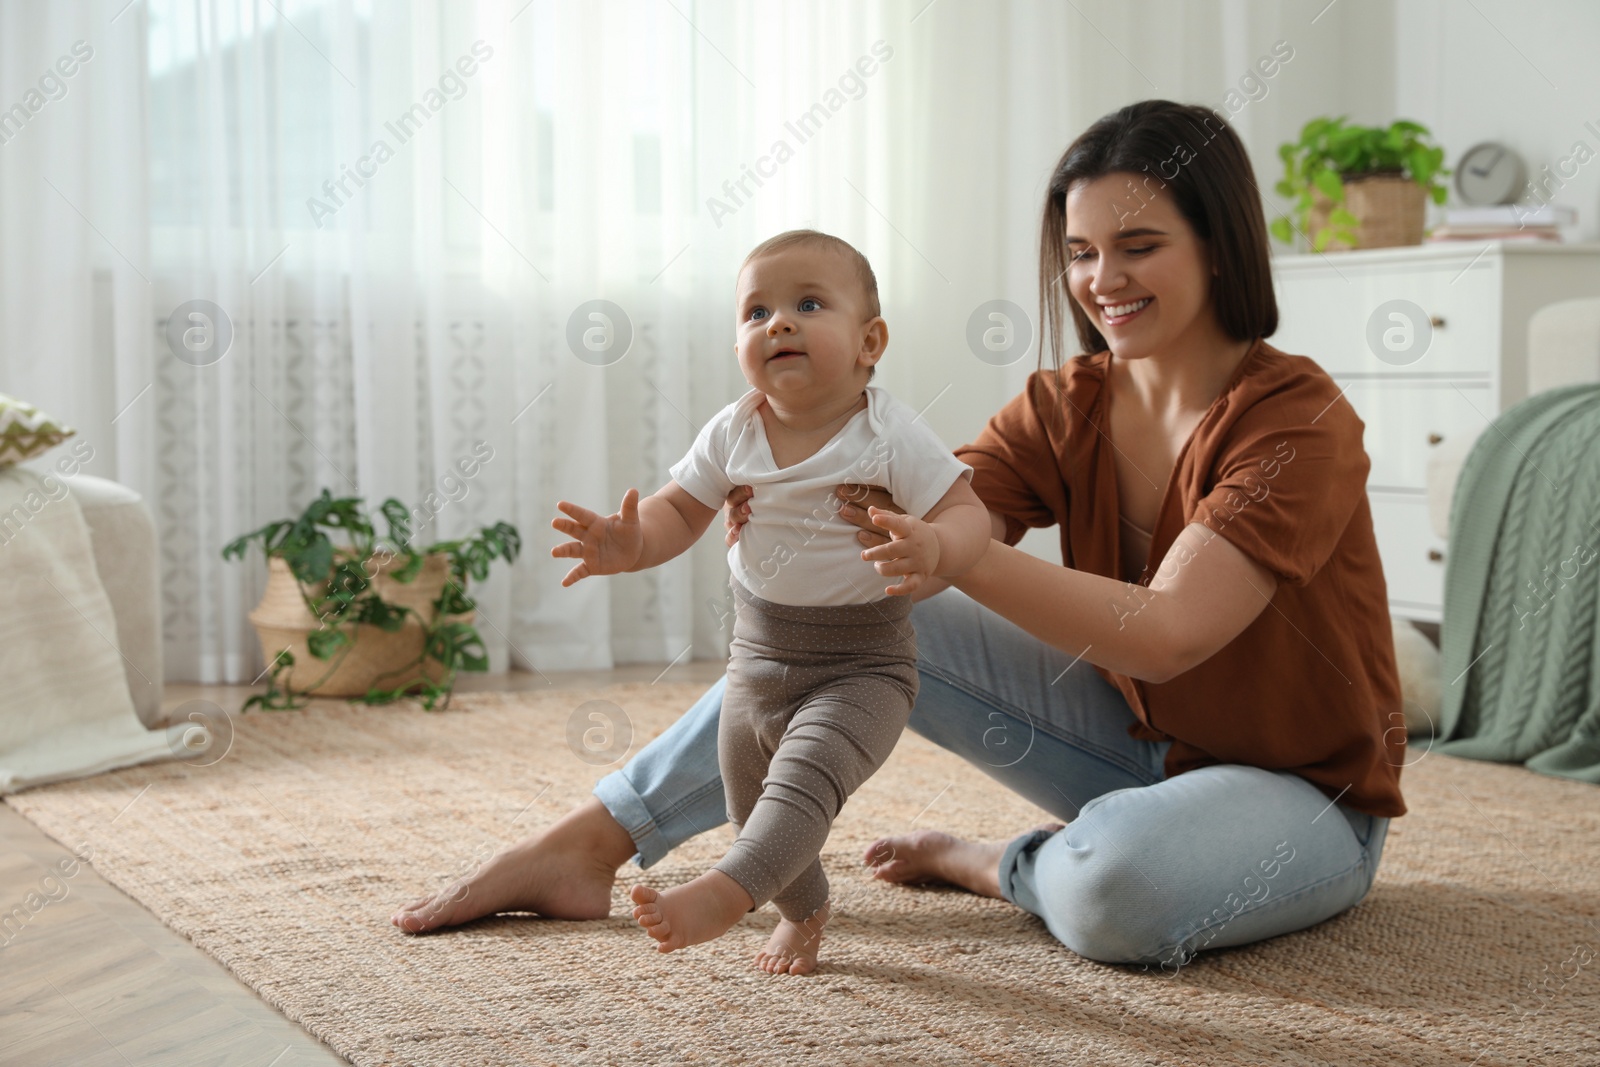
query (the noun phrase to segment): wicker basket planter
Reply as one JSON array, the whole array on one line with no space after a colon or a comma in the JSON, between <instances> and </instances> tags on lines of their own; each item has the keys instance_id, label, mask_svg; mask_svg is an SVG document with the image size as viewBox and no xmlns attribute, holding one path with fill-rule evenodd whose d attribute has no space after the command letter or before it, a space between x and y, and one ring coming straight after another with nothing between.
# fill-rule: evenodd
<instances>
[{"instance_id":1,"label":"wicker basket planter","mask_svg":"<svg viewBox=\"0 0 1600 1067\"><path fill-rule=\"evenodd\" d=\"M1343 179L1347 210L1360 221L1355 230L1356 242L1353 246L1337 238L1329 241L1324 251L1408 246L1420 244L1424 233L1426 190L1409 178L1396 175L1375 175L1363 177L1353 176ZM1309 232L1314 233L1327 226L1334 204L1317 188L1313 193Z\"/></svg>"},{"instance_id":2,"label":"wicker basket planter","mask_svg":"<svg viewBox=\"0 0 1600 1067\"><path fill-rule=\"evenodd\" d=\"M220 551L224 560L241 560L258 546L269 562L268 581L261 600L247 618L255 625L267 665L265 689L246 698L240 710L292 710L304 706L307 697L357 697L372 705L413 698L428 712L448 705L458 671L488 671L488 652L473 622L476 604L467 591L468 582L486 580L494 559L515 563L522 541L514 525L501 521L460 538L413 546L410 538L424 506L409 509L394 496L382 501L376 517L366 511L361 497L336 497L325 487L297 517L273 520L228 542ZM478 466L492 458L493 450L480 441ZM463 477L473 477L478 465L458 462Z\"/></svg>"},{"instance_id":3,"label":"wicker basket planter","mask_svg":"<svg viewBox=\"0 0 1600 1067\"><path fill-rule=\"evenodd\" d=\"M386 602L415 610L423 621L409 615L400 630L391 633L369 624L349 625L355 639L324 662L312 655L307 645L307 636L322 627L306 604L306 595L315 600L326 591L326 583L301 587L283 558L269 558L269 579L261 600L247 618L256 627L265 660L270 663L287 647L295 661L284 681L294 691L320 697L361 697L374 687L390 690L421 681L444 682L448 672L436 659L422 659L427 624L434 618L434 605L450 574L450 559L443 552L427 556L418 575L409 583L398 582L387 573L404 560L400 556L369 567L375 592ZM476 612L449 618L471 623Z\"/></svg>"},{"instance_id":4,"label":"wicker basket planter","mask_svg":"<svg viewBox=\"0 0 1600 1067\"><path fill-rule=\"evenodd\" d=\"M1271 236L1293 248L1306 241L1313 252L1357 248L1365 249L1417 245L1423 240L1426 200L1443 205L1448 195L1443 148L1433 144L1427 126L1400 118L1385 127L1350 124L1342 117L1314 117L1304 124L1297 139L1279 144L1278 154L1284 165L1283 177L1272 187L1278 195L1294 200L1291 206L1268 224Z\"/></svg>"}]
</instances>

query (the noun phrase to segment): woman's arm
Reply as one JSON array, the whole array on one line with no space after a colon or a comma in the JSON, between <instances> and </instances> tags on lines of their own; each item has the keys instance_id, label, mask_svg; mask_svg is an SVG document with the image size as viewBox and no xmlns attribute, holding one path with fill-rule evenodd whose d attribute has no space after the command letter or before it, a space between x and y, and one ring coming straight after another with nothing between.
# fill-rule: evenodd
<instances>
[{"instance_id":1,"label":"woman's arm","mask_svg":"<svg viewBox=\"0 0 1600 1067\"><path fill-rule=\"evenodd\" d=\"M951 584L1042 641L1112 671L1154 683L1165 682L1199 664L1234 639L1266 608L1277 589L1277 578L1221 536L1199 523L1190 523L1174 541L1148 588L1056 565L994 540L980 562Z\"/></svg>"},{"instance_id":2,"label":"woman's arm","mask_svg":"<svg viewBox=\"0 0 1600 1067\"><path fill-rule=\"evenodd\" d=\"M1154 683L1164 682L1201 663L1236 637L1265 608L1277 589L1277 577L1201 524L1190 524L1175 540L1147 588L1055 565L1004 544L1005 523L999 512L989 511L992 539L982 560L960 579L928 578L911 593L913 603L935 595L953 585L1039 639L1108 669ZM876 486L840 485L840 516L861 528L857 539L869 548L891 540L870 520L868 506L898 511L886 490ZM748 513L749 490L739 486L727 497L727 542L733 544Z\"/></svg>"},{"instance_id":3,"label":"woman's arm","mask_svg":"<svg viewBox=\"0 0 1600 1067\"><path fill-rule=\"evenodd\" d=\"M1201 663L1236 637L1267 605L1277 589L1278 578L1221 536L1194 522L1177 536L1148 588L1056 565L1005 544L1005 521L997 512L989 511L993 538L983 559L961 578L929 580L911 595L916 602L953 585L1043 641L1113 671L1154 683L1164 682ZM839 497L856 503L841 507L841 516L862 528L861 543L875 546L887 540L871 523L866 507L895 508L879 487L840 486Z\"/></svg>"}]
</instances>

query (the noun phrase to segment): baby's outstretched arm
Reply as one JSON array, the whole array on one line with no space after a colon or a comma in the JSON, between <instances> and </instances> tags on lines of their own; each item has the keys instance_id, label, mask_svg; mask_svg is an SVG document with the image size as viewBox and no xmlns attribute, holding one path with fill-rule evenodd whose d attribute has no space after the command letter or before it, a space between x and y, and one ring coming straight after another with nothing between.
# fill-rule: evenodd
<instances>
[{"instance_id":1,"label":"baby's outstretched arm","mask_svg":"<svg viewBox=\"0 0 1600 1067\"><path fill-rule=\"evenodd\" d=\"M672 480L661 491L641 501L637 489L630 488L624 495L620 511L607 517L565 501L558 501L558 508L571 518L555 518L551 527L575 539L552 548L552 557L581 559L560 583L566 588L585 577L635 571L658 565L684 552L704 533L717 511L700 503Z\"/></svg>"},{"instance_id":2,"label":"baby's outstretched arm","mask_svg":"<svg viewBox=\"0 0 1600 1067\"><path fill-rule=\"evenodd\" d=\"M878 573L888 576L905 575L900 584L885 589L888 595L908 595L930 577L956 577L977 564L987 550L992 531L989 513L966 479L960 478L929 511L924 519L871 507L869 511L874 523L888 531L892 539L889 543L862 551L862 558L876 562Z\"/></svg>"}]
</instances>

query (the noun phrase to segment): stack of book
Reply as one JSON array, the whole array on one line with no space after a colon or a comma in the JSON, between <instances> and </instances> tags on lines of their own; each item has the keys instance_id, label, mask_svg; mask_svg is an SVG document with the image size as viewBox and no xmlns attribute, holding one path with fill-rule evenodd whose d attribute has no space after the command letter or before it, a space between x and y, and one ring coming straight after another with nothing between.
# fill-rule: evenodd
<instances>
[{"instance_id":1,"label":"stack of book","mask_svg":"<svg viewBox=\"0 0 1600 1067\"><path fill-rule=\"evenodd\" d=\"M1564 205L1532 203L1450 208L1445 211L1442 222L1433 228L1426 240L1430 242L1455 241L1520 240L1561 242L1561 230L1577 225L1576 209Z\"/></svg>"}]
</instances>

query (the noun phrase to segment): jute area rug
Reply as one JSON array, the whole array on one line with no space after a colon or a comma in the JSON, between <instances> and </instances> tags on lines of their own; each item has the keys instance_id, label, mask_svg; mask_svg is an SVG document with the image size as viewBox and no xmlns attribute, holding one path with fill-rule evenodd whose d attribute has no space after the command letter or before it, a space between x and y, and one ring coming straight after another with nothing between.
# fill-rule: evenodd
<instances>
[{"instance_id":1,"label":"jute area rug","mask_svg":"<svg viewBox=\"0 0 1600 1067\"><path fill-rule=\"evenodd\" d=\"M1261 1064L1418 1065L1599 1064L1600 790L1522 770L1423 754L1403 775L1411 814L1393 824L1376 887L1359 907L1315 928L1245 947L1205 952L1175 975L1086 961L1053 939L1039 919L1008 904L943 888L910 888L873 881L856 858L875 835L931 827L980 838L1007 837L1047 817L972 767L911 733L843 811L823 857L838 903L817 975L768 976L750 965L778 918L769 904L718 941L664 956L633 922L626 890L636 881L666 888L702 873L732 840L726 825L699 836L647 872L624 866L608 921L569 922L500 914L441 935L407 936L387 922L395 908L572 808L608 769L579 757L611 739L583 736L591 699L612 702L631 723L633 751L661 732L701 693L700 685L635 684L585 691L459 695L446 713L321 702L297 712L235 714L232 750L213 765L155 764L26 791L5 800L67 848L90 845L96 870L225 965L269 1002L358 1065L688 1064L804 1062L822 1064Z\"/></svg>"}]
</instances>

